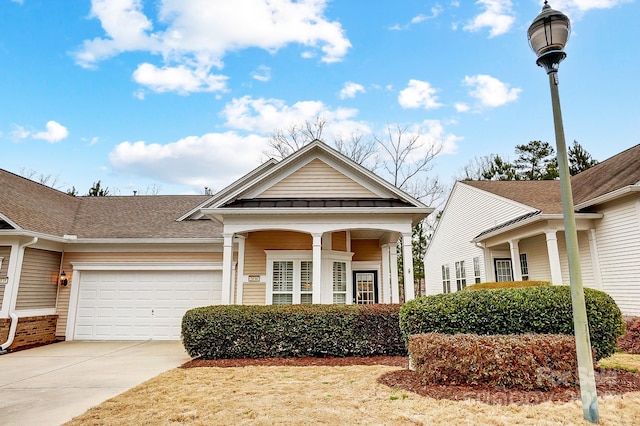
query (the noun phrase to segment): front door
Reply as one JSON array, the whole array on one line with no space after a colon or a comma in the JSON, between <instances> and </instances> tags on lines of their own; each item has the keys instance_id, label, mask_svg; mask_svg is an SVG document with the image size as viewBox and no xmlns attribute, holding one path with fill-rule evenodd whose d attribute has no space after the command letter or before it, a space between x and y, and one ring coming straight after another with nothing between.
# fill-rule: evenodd
<instances>
[{"instance_id":1,"label":"front door","mask_svg":"<svg viewBox=\"0 0 640 426\"><path fill-rule=\"evenodd\" d=\"M353 271L353 304L371 304L378 303L378 294L377 271Z\"/></svg>"},{"instance_id":2,"label":"front door","mask_svg":"<svg viewBox=\"0 0 640 426\"><path fill-rule=\"evenodd\" d=\"M511 259L495 259L494 261L496 278L496 282L513 281L512 264Z\"/></svg>"}]
</instances>

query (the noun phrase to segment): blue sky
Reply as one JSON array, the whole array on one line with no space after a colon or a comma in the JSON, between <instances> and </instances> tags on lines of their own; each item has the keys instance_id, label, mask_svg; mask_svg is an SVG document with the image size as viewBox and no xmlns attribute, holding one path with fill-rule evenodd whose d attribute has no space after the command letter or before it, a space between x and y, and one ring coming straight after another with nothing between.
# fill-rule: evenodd
<instances>
[{"instance_id":1,"label":"blue sky","mask_svg":"<svg viewBox=\"0 0 640 426\"><path fill-rule=\"evenodd\" d=\"M56 187L62 190L75 186L84 195L97 179L114 194L150 193L173 194L202 193L205 186L219 190L263 162L270 132L322 116L327 121L326 140L355 133L383 135L386 125L400 125L443 147L431 173L447 184L472 158L494 153L514 159L514 146L536 139L555 143L547 78L527 44L526 31L544 2L528 0L431 1L351 0L153 0L0 0L0 167L21 175L30 171L57 178ZM640 142L640 26L640 8L635 0L557 0L549 3L572 18L572 33L560 71L560 91L567 142L578 140L596 159L603 160Z\"/></svg>"}]
</instances>

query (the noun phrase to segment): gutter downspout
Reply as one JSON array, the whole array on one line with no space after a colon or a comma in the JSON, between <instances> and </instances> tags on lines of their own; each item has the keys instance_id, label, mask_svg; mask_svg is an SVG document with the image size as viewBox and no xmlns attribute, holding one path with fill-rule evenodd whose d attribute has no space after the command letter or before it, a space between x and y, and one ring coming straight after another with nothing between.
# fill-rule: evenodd
<instances>
[{"instance_id":1,"label":"gutter downspout","mask_svg":"<svg viewBox=\"0 0 640 426\"><path fill-rule=\"evenodd\" d=\"M38 237L33 237L32 240L22 245L18 245L17 257L13 271L13 284L11 289L12 293L10 298L9 311L9 317L12 318L7 341L0 345L0 355L6 354L8 347L10 347L14 340L17 328L18 321L18 317L15 311L15 307L17 299L17 293L19 281L19 277L15 272L18 270L22 271L22 264L25 248L38 242Z\"/></svg>"}]
</instances>

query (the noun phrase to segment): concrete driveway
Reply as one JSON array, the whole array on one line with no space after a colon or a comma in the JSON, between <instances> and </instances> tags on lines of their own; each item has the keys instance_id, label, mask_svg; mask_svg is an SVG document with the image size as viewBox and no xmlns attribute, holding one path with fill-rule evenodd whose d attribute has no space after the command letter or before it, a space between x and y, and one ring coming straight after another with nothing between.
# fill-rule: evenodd
<instances>
[{"instance_id":1,"label":"concrete driveway","mask_svg":"<svg viewBox=\"0 0 640 426\"><path fill-rule=\"evenodd\" d=\"M5 425L59 425L83 413L88 409L143 382L190 360L181 343L176 341L145 341L119 342L62 342L0 356L0 424Z\"/></svg>"}]
</instances>

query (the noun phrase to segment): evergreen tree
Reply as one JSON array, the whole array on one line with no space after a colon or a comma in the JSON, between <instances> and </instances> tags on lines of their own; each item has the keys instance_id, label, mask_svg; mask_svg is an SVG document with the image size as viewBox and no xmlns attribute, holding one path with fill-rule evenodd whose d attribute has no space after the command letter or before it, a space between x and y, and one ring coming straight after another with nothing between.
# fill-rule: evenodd
<instances>
[{"instance_id":1,"label":"evergreen tree","mask_svg":"<svg viewBox=\"0 0 640 426\"><path fill-rule=\"evenodd\" d=\"M555 179L558 177L557 166L557 161L555 155L555 150L548 142L536 141L532 141L527 144L516 145L516 153L518 157L515 162L515 167L523 180L540 180Z\"/></svg>"},{"instance_id":2,"label":"evergreen tree","mask_svg":"<svg viewBox=\"0 0 640 426\"><path fill-rule=\"evenodd\" d=\"M94 182L93 186L89 191L87 195L90 196L106 196L110 195L108 186L107 188L103 188L101 185L101 181L99 180L96 182Z\"/></svg>"},{"instance_id":3,"label":"evergreen tree","mask_svg":"<svg viewBox=\"0 0 640 426\"><path fill-rule=\"evenodd\" d=\"M593 158L575 139L572 146L568 150L569 171L572 176L577 174L590 168L599 163Z\"/></svg>"}]
</instances>

